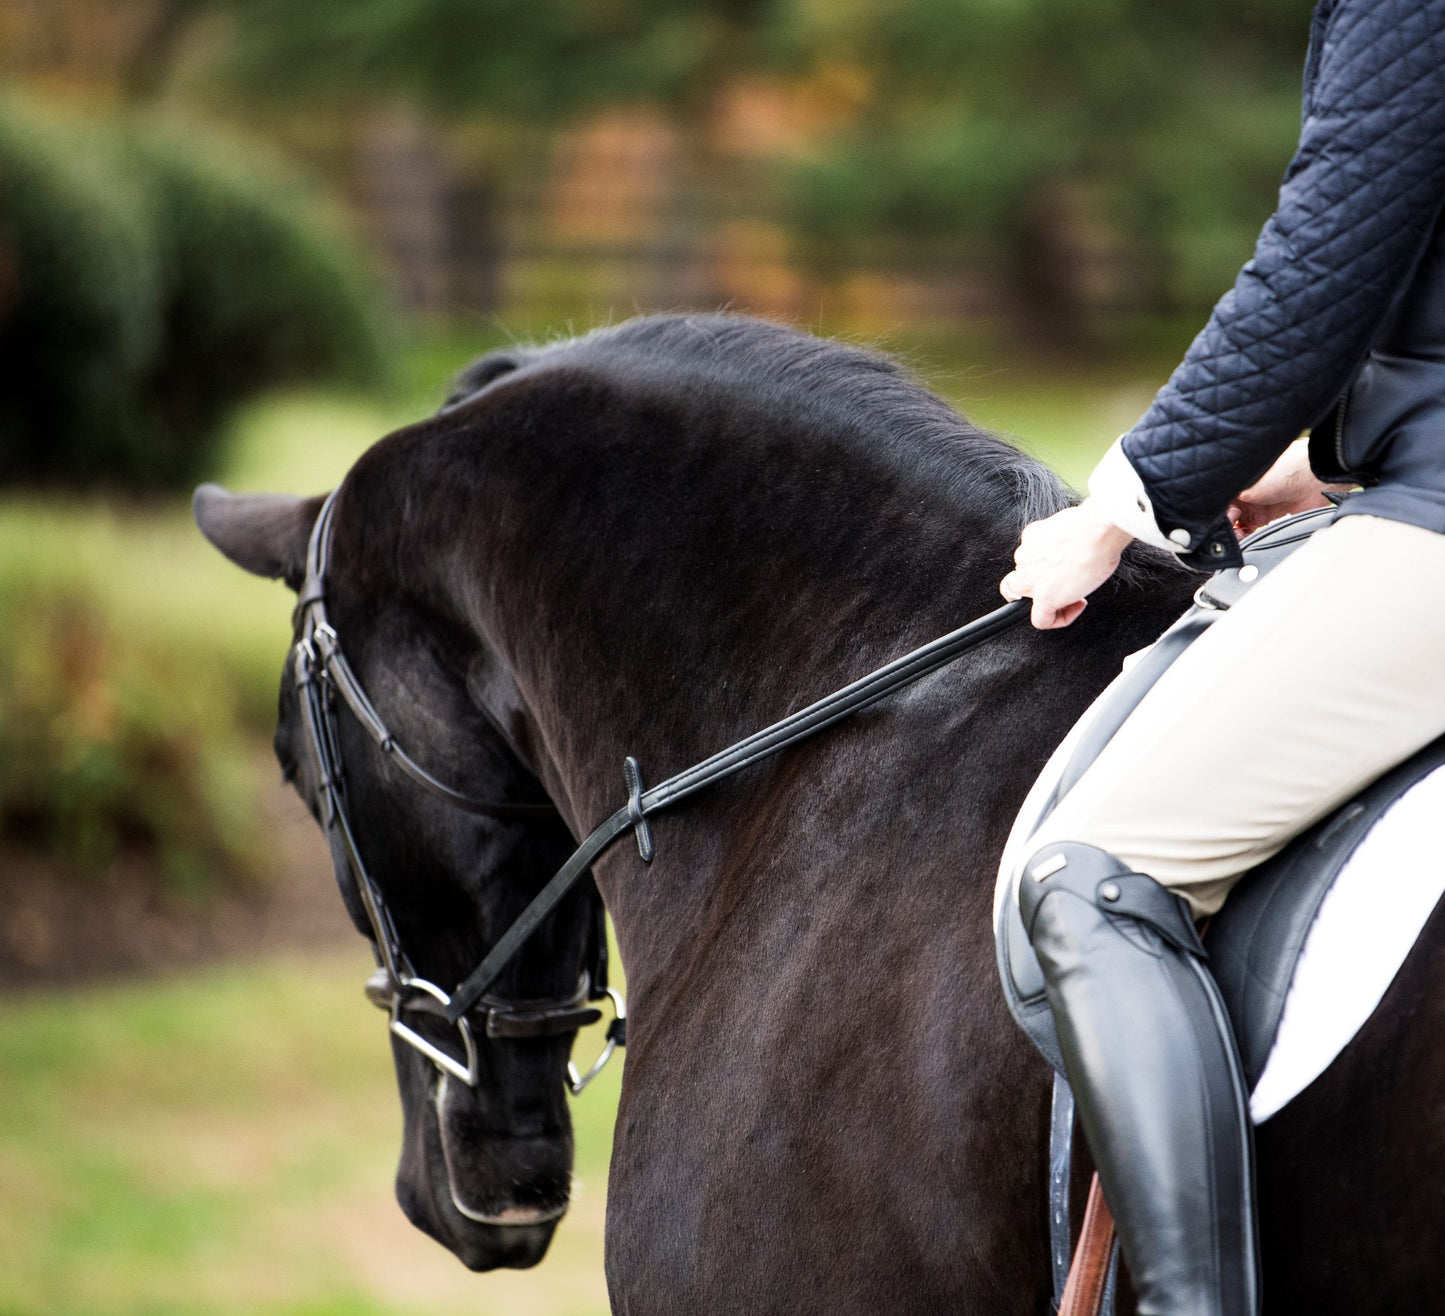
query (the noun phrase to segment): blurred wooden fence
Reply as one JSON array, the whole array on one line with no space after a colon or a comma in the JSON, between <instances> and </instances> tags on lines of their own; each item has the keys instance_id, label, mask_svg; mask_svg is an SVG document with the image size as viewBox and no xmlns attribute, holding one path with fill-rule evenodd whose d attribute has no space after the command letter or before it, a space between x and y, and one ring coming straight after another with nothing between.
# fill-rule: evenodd
<instances>
[{"instance_id":1,"label":"blurred wooden fence","mask_svg":"<svg viewBox=\"0 0 1445 1316\"><path fill-rule=\"evenodd\" d=\"M428 315L465 317L498 313L550 320L658 309L730 307L810 322L824 318L853 324L951 322L997 309L1001 289L971 269L960 251L903 252L829 278L812 271L795 237L768 215L760 174L733 160L700 164L681 130L657 116L638 111L606 113L558 136L500 180L485 156L458 152L414 115L397 106L375 114L315 158L324 173L338 179L405 304Z\"/></svg>"},{"instance_id":2,"label":"blurred wooden fence","mask_svg":"<svg viewBox=\"0 0 1445 1316\"><path fill-rule=\"evenodd\" d=\"M771 209L763 164L772 152L794 150L821 130L835 109L763 84L731 88L703 123L686 126L645 110L611 110L559 134L519 144L472 124L443 128L400 105L377 105L347 114L314 107L260 120L260 129L305 159L346 198L403 305L436 318L500 315L523 321L585 320L643 309L730 307L799 320L860 327L951 325L1018 307L1034 290L1053 305L1112 310L1130 301L1132 272L1107 227L1091 220L1088 199L1061 194L1043 218L1044 242L1023 276L948 243L902 245L861 256L847 269L824 274ZM181 38L173 20L188 8L177 0L0 0L0 75L52 96L85 102L146 99L184 82L188 52L205 62L205 24Z\"/></svg>"}]
</instances>

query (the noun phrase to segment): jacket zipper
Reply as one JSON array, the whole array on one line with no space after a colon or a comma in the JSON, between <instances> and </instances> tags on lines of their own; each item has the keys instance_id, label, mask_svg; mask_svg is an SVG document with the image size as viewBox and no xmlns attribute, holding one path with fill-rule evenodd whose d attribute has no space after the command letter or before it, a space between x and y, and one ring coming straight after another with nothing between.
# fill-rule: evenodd
<instances>
[{"instance_id":1,"label":"jacket zipper","mask_svg":"<svg viewBox=\"0 0 1445 1316\"><path fill-rule=\"evenodd\" d=\"M1334 446L1334 450L1337 461L1337 470L1343 475L1347 475L1351 472L1346 462L1343 450L1344 427L1348 402L1351 390L1347 388L1341 397L1337 407Z\"/></svg>"}]
</instances>

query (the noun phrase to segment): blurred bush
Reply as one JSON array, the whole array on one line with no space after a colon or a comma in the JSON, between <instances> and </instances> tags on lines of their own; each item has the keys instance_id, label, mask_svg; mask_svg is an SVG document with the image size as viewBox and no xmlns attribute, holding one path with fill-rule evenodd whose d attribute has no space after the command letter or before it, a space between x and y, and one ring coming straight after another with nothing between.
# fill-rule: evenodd
<instances>
[{"instance_id":1,"label":"blurred bush","mask_svg":"<svg viewBox=\"0 0 1445 1316\"><path fill-rule=\"evenodd\" d=\"M171 894L196 897L252 877L256 797L250 743L239 727L229 683L180 666L168 649L129 630L123 635L107 622L102 603L79 589L26 588L11 581L0 597L0 845L49 858L69 870L101 876L119 859L138 859Z\"/></svg>"},{"instance_id":2,"label":"blurred bush","mask_svg":"<svg viewBox=\"0 0 1445 1316\"><path fill-rule=\"evenodd\" d=\"M7 364L7 387L0 395L0 480L52 485L106 485L146 488L181 488L212 467L224 419L238 402L262 389L293 382L331 380L369 385L379 376L384 355L381 310L358 253L314 197L272 161L227 138L136 118L109 125L55 119L13 99L0 102L0 353Z\"/></svg>"},{"instance_id":3,"label":"blurred bush","mask_svg":"<svg viewBox=\"0 0 1445 1316\"><path fill-rule=\"evenodd\" d=\"M147 227L139 192L86 136L38 121L11 102L0 102L0 351L6 363L6 387L0 391L0 478L70 474L81 480L123 466L130 408L125 403L138 377L159 348L160 280L155 242Z\"/></svg>"}]
</instances>

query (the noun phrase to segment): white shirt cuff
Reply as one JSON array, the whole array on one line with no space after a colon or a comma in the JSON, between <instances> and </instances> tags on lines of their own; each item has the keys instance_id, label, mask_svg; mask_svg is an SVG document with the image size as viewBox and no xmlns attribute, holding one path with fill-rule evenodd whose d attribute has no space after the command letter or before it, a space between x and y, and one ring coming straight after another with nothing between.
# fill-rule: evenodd
<instances>
[{"instance_id":1,"label":"white shirt cuff","mask_svg":"<svg viewBox=\"0 0 1445 1316\"><path fill-rule=\"evenodd\" d=\"M1187 531L1177 529L1172 537L1161 528L1156 520L1151 501L1139 476L1122 449L1122 440L1115 440L1088 478L1089 504L1106 520L1148 544L1178 554L1186 552L1193 544Z\"/></svg>"}]
</instances>

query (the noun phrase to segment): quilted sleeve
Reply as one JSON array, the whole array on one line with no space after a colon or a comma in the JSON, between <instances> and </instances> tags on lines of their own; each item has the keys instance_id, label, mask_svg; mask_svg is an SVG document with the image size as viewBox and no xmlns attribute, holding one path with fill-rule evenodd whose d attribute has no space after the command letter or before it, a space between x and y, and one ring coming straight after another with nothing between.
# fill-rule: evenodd
<instances>
[{"instance_id":1,"label":"quilted sleeve","mask_svg":"<svg viewBox=\"0 0 1445 1316\"><path fill-rule=\"evenodd\" d=\"M1261 475L1290 441L1329 410L1362 362L1445 201L1445 0L1339 0L1325 30L1299 145L1285 175L1276 212L1264 226L1254 254L1147 412L1123 440L1123 450L1146 488L1162 533L1190 550L1185 559L1208 567L1225 564L1238 554L1223 515L1231 498Z\"/></svg>"}]
</instances>

